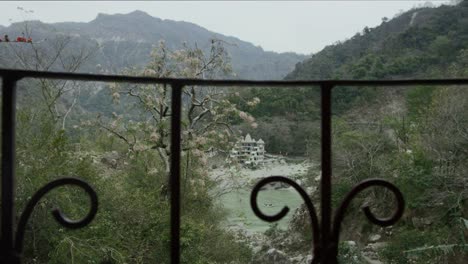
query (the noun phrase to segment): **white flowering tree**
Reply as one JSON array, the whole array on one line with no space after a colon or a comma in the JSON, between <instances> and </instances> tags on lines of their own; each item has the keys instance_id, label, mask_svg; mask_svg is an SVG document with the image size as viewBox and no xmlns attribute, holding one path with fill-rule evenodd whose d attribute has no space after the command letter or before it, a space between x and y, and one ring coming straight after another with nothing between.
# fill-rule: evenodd
<instances>
[{"instance_id":1,"label":"white flowering tree","mask_svg":"<svg viewBox=\"0 0 468 264\"><path fill-rule=\"evenodd\" d=\"M255 119L251 115L236 108L235 104L229 101L229 96L240 96L235 92L229 92L226 88L186 86L183 90L182 131L182 149L186 164L186 179L190 170L192 161L196 160L204 166L207 162L206 153L215 150L227 150L231 147L230 138L234 135L231 126L234 122L247 121L251 126L256 127ZM170 142L170 118L171 114L170 105L170 87L163 85L127 85L114 84L109 86L115 103L125 99L127 103L129 99L134 101L143 114L134 120L125 120L124 116L115 114L111 120L98 119L98 126L127 144L129 152L132 156L147 151L156 151L164 164L165 173L169 172ZM164 42L160 42L159 46L151 52L151 61L142 69L126 69L125 74L142 76L184 78L219 78L232 74L231 70L230 61L221 41L212 39L209 51L206 55L200 48L184 45L182 50L172 51L167 48ZM246 103L252 106L259 102L258 97ZM206 174L205 170L198 173Z\"/></svg>"}]
</instances>

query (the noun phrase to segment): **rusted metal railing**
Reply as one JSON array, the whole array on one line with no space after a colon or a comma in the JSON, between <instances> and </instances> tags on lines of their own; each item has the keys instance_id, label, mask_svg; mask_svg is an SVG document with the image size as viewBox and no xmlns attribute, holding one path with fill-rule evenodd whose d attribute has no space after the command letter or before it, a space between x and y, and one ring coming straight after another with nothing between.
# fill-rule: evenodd
<instances>
[{"instance_id":1,"label":"rusted metal railing","mask_svg":"<svg viewBox=\"0 0 468 264\"><path fill-rule=\"evenodd\" d=\"M181 197L180 190L181 124L182 90L186 85L213 86L229 86L234 87L249 86L280 87L319 86L321 90L321 172L320 194L321 200L320 210L321 214L320 220L309 196L297 183L283 176L271 176L260 181L253 189L250 200L253 211L260 218L269 222L280 220L288 213L289 208L285 207L276 215L266 215L261 212L257 204L257 195L263 186L272 182L284 182L297 190L304 201L309 212L313 235L313 258L312 263L333 264L337 263L338 247L340 228L345 212L353 198L359 193L368 188L378 186L389 189L395 196L397 204L396 209L391 217L383 219L376 217L367 206L362 209L372 223L382 226L392 225L400 219L404 210L404 198L398 188L388 181L377 179L368 179L354 186L346 196L333 216L333 210L331 202L332 191L331 126L331 98L333 88L337 86L403 86L426 85L468 85L468 79L371 80L327 80L283 81L219 80L183 79L140 77L113 75L101 75L0 69L0 76L2 80L2 153L1 198L2 198L1 223L0 263L21 263L25 228L32 211L39 200L48 192L60 186L73 185L80 187L90 196L91 205L88 214L80 220L70 220L57 209L53 211L53 216L62 226L70 228L82 228L92 221L98 210L98 196L89 184L76 178L64 178L53 181L41 188L32 197L20 217L15 231L15 202L15 131L16 83L23 78L32 78L108 82L121 82L141 84L164 84L172 86L171 115L171 167L170 183L171 221L171 263L176 264L180 263L180 209Z\"/></svg>"}]
</instances>

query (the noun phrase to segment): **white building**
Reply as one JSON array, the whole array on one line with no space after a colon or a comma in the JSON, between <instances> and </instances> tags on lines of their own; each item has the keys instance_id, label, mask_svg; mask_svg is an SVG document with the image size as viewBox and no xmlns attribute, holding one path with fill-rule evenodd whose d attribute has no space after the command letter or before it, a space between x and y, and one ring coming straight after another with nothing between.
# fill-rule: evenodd
<instances>
[{"instance_id":1,"label":"white building","mask_svg":"<svg viewBox=\"0 0 468 264\"><path fill-rule=\"evenodd\" d=\"M238 141L233 148L230 153L230 159L238 162L245 165L258 165L263 164L264 160L265 150L265 143L261 138L257 141L251 138L250 134L247 134L245 138Z\"/></svg>"}]
</instances>

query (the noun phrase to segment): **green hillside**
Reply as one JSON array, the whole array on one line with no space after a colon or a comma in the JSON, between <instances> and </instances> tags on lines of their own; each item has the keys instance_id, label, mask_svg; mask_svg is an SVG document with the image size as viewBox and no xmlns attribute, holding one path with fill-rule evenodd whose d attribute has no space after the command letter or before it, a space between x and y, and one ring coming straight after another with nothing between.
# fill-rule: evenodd
<instances>
[{"instance_id":1,"label":"green hillside","mask_svg":"<svg viewBox=\"0 0 468 264\"><path fill-rule=\"evenodd\" d=\"M333 155L334 207L338 205L355 184L368 178L382 178L394 183L402 192L406 201L405 214L396 226L383 229L367 222L359 206L367 203L378 216L389 216L395 207L391 193L375 188L355 200L343 225L342 241L351 240L358 242L354 248L342 245L341 263L439 263L464 263L468 257L468 183L466 179L468 171L468 86L441 86L433 87L421 85L412 87L335 87L333 91ZM286 76L287 80L306 79L362 79L445 78L468 77L468 2L464 1L455 6L442 6L435 8L419 8L411 10L374 28L366 28L348 40L329 46L296 66L295 70ZM319 151L319 93L319 89L290 89L282 100L273 88L259 93L253 92L262 102L257 110L259 127L268 127L273 114L277 120L283 118L282 129L289 128L287 136L307 128L306 138L296 137L293 141L296 150L306 151L310 155ZM280 136L277 146L290 146L289 137ZM309 234L309 230L300 224L292 227L301 234ZM282 104L287 104L286 111L279 113L273 110ZM255 137L267 136L269 132L259 129ZM370 236L378 234L378 243L371 242ZM292 120L302 128L287 125ZM320 157L311 155L317 164ZM283 133L279 128L274 133ZM307 219L298 219L298 224ZM312 171L310 179L315 177ZM318 183L310 180L312 185Z\"/></svg>"},{"instance_id":2,"label":"green hillside","mask_svg":"<svg viewBox=\"0 0 468 264\"><path fill-rule=\"evenodd\" d=\"M447 78L468 76L468 2L462 2L456 6L443 6L436 8L419 8L411 10L390 20L383 19L382 24L374 28L364 28L362 33L358 33L349 39L326 47L321 51L315 54L309 59L297 64L294 70L286 76L285 80L326 79L381 79L414 78ZM253 110L255 115L261 118L265 116L288 116L294 118L317 119L317 105L319 94L319 89L293 89L280 92L276 89L262 89L260 92L254 89L251 96L259 97L262 103ZM348 87L337 87L334 91L333 97L334 113L343 114L352 107L375 98L376 94L373 90ZM285 109L279 109L282 104Z\"/></svg>"},{"instance_id":3,"label":"green hillside","mask_svg":"<svg viewBox=\"0 0 468 264\"><path fill-rule=\"evenodd\" d=\"M456 6L443 6L436 8L418 8L405 13L389 21L383 21L381 25L374 28L364 28L362 32L357 34L348 40L328 46L304 62L297 64L295 70L288 74L286 79L371 79L382 78L389 79L407 77L426 77L459 76L466 75L466 71L458 71L457 66L461 67L466 66L467 55L465 50L468 46L468 2L463 2Z\"/></svg>"}]
</instances>

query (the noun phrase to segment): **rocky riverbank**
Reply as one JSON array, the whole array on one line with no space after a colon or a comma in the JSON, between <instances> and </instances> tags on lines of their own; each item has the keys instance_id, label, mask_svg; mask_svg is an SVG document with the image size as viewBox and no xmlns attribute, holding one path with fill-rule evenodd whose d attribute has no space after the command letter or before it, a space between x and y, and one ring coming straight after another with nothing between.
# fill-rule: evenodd
<instances>
[{"instance_id":1,"label":"rocky riverbank","mask_svg":"<svg viewBox=\"0 0 468 264\"><path fill-rule=\"evenodd\" d=\"M275 214L285 206L289 207L291 211L284 219L275 224L271 224L263 221L253 214L249 201L252 188L258 180L271 176L284 176L294 180L301 186L309 192L313 192L315 188L307 185L305 178L312 173L314 165L302 160L287 163L284 159L279 159L275 162L271 162L264 166L256 169L251 169L239 167L222 168L218 167L210 171L210 177L217 182L221 204L228 212L226 227L237 234L238 239L249 245L254 253L252 263L278 263L295 264L310 263L313 255L301 253L305 250L290 251L291 246L303 243L306 247L310 244L301 240L299 234L285 235L281 238L278 234L288 233L291 218L303 202L297 192L287 185L282 183L273 183L264 187L258 196L258 203L261 210L266 214ZM318 174L312 177L317 178Z\"/></svg>"},{"instance_id":2,"label":"rocky riverbank","mask_svg":"<svg viewBox=\"0 0 468 264\"><path fill-rule=\"evenodd\" d=\"M259 194L259 208L266 214L275 214L285 206L290 207L290 213L282 220L273 224L262 221L254 215L250 207L250 193L255 183L264 178L275 175L285 176L296 181L311 196L316 192L320 179L320 172L312 164L302 161L289 164L282 160L254 170L240 167L218 168L211 170L210 177L218 183L220 205L228 211L226 228L235 233L238 240L248 244L254 254L251 264L270 263L293 264L309 264L312 259L312 244L310 240L312 235L308 229L310 225L308 215L298 194L291 187L281 183L274 183L265 187ZM345 241L340 244L340 259L342 263L357 264L382 264L378 252L385 244L385 238L391 230L387 229L379 233L373 234L365 241ZM305 180L308 176L312 180Z\"/></svg>"}]
</instances>

